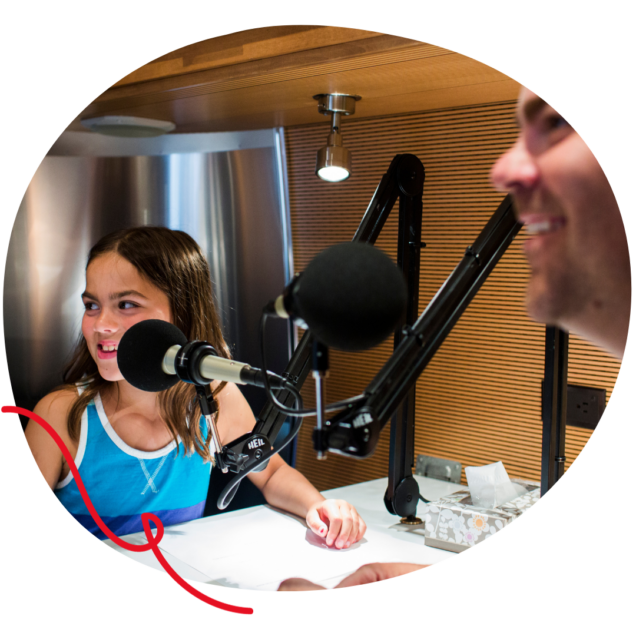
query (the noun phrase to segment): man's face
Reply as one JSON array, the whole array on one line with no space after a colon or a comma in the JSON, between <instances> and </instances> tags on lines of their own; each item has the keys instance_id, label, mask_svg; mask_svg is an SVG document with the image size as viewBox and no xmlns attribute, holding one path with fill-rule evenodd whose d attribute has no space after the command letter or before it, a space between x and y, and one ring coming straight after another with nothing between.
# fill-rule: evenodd
<instances>
[{"instance_id":1,"label":"man's face","mask_svg":"<svg viewBox=\"0 0 636 636\"><path fill-rule=\"evenodd\" d=\"M600 166L582 139L556 111L525 88L519 97L518 114L520 133L515 145L502 156L492 168L491 179L497 189L513 193L518 218L525 226L527 237L524 248L531 270L526 299L527 309L535 320L549 324L555 324L584 336L591 336L590 330L615 304L617 294L628 295L629 306L630 275L627 242L619 209L609 184Z\"/></svg>"}]
</instances>

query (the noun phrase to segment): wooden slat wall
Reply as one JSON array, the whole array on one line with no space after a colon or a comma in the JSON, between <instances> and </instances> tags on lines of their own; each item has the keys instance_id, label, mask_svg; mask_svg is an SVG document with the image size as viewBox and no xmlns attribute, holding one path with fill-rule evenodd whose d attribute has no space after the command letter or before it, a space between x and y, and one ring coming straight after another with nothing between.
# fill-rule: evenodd
<instances>
[{"instance_id":1,"label":"wooden slat wall","mask_svg":"<svg viewBox=\"0 0 636 636\"><path fill-rule=\"evenodd\" d=\"M487 182L491 164L515 139L514 102L507 102L364 120L343 119L344 144L353 152L353 176L343 184L327 184L314 176L316 150L326 142L328 124L286 129L287 154L295 270L301 272L313 256L329 245L351 239L382 175L396 153L414 153L425 165L423 240L428 244L421 257L420 312L452 270L503 198ZM458 460L464 465L480 465L501 460L511 476L539 480L541 439L540 384L543 374L545 328L527 319L523 303L525 286L529 273L521 250L522 235L516 239L418 381L416 404L416 452ZM296 466L321 490L388 475L389 426L385 428L375 454L364 461L329 455L327 461L317 462L311 441L312 420L308 419L300 432ZM327 401L335 401L356 394L366 386L392 351L391 339L372 350L356 354L332 351ZM610 396L620 365L609 356L572 335L570 339L569 382L605 388ZM566 449L567 469L589 438L590 431L568 427ZM396 258L397 208L376 245ZM313 381L309 378L303 391L307 404L313 404Z\"/></svg>"}]
</instances>

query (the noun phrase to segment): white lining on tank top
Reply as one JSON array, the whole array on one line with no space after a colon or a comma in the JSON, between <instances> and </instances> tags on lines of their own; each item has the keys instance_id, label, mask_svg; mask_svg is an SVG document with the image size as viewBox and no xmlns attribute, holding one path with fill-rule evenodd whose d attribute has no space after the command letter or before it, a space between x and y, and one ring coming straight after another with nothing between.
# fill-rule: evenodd
<instances>
[{"instance_id":1,"label":"white lining on tank top","mask_svg":"<svg viewBox=\"0 0 636 636\"><path fill-rule=\"evenodd\" d=\"M87 409L85 409L81 417L81 423L79 443L76 455L74 459L77 468L79 469L85 452L86 446L88 427L88 416ZM69 472L64 479L58 482L55 487L55 490L61 489L73 481L73 474L69 469Z\"/></svg>"},{"instance_id":2,"label":"white lining on tank top","mask_svg":"<svg viewBox=\"0 0 636 636\"><path fill-rule=\"evenodd\" d=\"M154 459L167 456L176 446L174 439L164 447L155 451L148 452L135 449L124 442L117 434L110 423L104 410L100 395L96 394L93 402L95 406L98 417L102 426L109 437L116 445L120 450L130 456L136 457L140 462L145 473L145 464L143 464L143 459ZM80 437L78 445L78 449L74 460L78 470L85 454L88 431L88 405L82 414L81 419ZM56 484L55 490L62 489L74 480L73 474L70 470L65 478ZM154 492L157 492L151 483L153 478L157 475L158 469L150 479L149 484ZM78 386L78 393L81 394L83 390L84 386ZM162 461L159 468L164 465Z\"/></svg>"},{"instance_id":3,"label":"white lining on tank top","mask_svg":"<svg viewBox=\"0 0 636 636\"><path fill-rule=\"evenodd\" d=\"M141 459L155 459L167 455L176 448L176 444L174 440L164 447L154 451L144 451L136 449L130 446L120 438L111 425L104 410L100 395L98 394L94 397L94 402L98 416L103 427L109 437L117 446L121 450L128 455Z\"/></svg>"}]
</instances>

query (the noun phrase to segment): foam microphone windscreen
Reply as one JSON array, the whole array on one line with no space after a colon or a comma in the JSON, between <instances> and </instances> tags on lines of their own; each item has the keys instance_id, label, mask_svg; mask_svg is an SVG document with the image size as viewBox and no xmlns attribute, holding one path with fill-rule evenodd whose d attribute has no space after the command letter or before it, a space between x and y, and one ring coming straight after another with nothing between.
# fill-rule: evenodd
<instances>
[{"instance_id":1,"label":"foam microphone windscreen","mask_svg":"<svg viewBox=\"0 0 636 636\"><path fill-rule=\"evenodd\" d=\"M292 311L304 320L315 337L328 346L347 351L363 350L377 345L387 338L404 317L407 299L407 287L402 273L386 254L369 244L349 242L335 245L323 251L309 263L292 291Z\"/></svg>"},{"instance_id":2,"label":"foam microphone windscreen","mask_svg":"<svg viewBox=\"0 0 636 636\"><path fill-rule=\"evenodd\" d=\"M132 326L125 332L118 345L117 359L118 367L125 380L138 389L150 392L158 392L168 389L179 381L178 376L165 373L162 368L162 363L167 350L174 345L184 346L187 342L185 335L174 325L168 322L154 319L140 322Z\"/></svg>"}]
</instances>

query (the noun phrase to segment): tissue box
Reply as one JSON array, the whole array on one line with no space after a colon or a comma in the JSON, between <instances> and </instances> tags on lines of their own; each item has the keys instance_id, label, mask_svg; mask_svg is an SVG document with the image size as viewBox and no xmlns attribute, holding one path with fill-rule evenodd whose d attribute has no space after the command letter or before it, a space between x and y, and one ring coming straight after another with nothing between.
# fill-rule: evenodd
<instances>
[{"instance_id":1,"label":"tissue box","mask_svg":"<svg viewBox=\"0 0 636 636\"><path fill-rule=\"evenodd\" d=\"M534 482L512 479L513 482L523 485L526 489L526 493L498 507L491 509L479 508L472 505L472 500L468 489L458 491L426 506L418 512L424 523L425 545L455 552L460 552L484 540L510 523L536 502L540 496L540 485Z\"/></svg>"}]
</instances>

